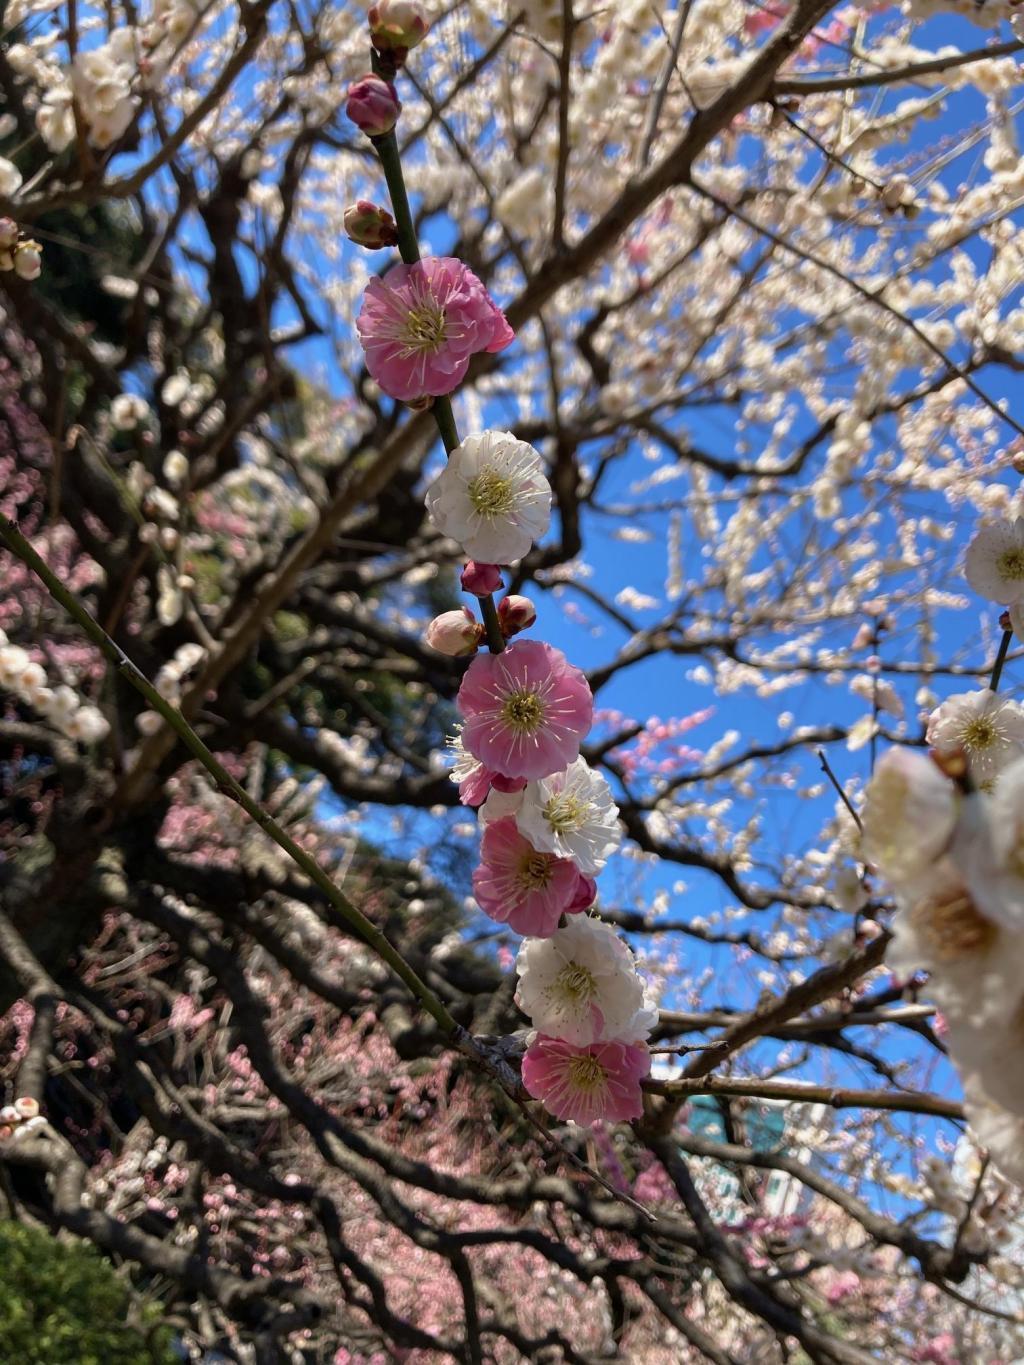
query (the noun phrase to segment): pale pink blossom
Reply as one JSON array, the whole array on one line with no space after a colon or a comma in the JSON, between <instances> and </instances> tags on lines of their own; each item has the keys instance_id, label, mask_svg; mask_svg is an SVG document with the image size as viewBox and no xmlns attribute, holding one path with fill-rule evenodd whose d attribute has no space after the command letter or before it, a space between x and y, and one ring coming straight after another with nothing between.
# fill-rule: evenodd
<instances>
[{"instance_id":1,"label":"pale pink blossom","mask_svg":"<svg viewBox=\"0 0 1024 1365\"><path fill-rule=\"evenodd\" d=\"M519 832L513 818L506 817L489 825L484 832L481 849L482 864L473 873L473 889L477 902L490 917L509 926L517 933L543 939L554 932L562 914L571 912L579 891L580 875L572 862L535 850Z\"/></svg>"},{"instance_id":2,"label":"pale pink blossom","mask_svg":"<svg viewBox=\"0 0 1024 1365\"><path fill-rule=\"evenodd\" d=\"M522 1077L525 1088L556 1118L570 1120L586 1127L598 1120L619 1121L640 1118L643 1112L641 1081L650 1071L650 1055L646 1046L619 1042L601 1043L581 1047L540 1033L527 1050L522 1062Z\"/></svg>"},{"instance_id":3,"label":"pale pink blossom","mask_svg":"<svg viewBox=\"0 0 1024 1365\"><path fill-rule=\"evenodd\" d=\"M469 665L458 694L458 704L465 721L461 739L467 751L488 767L508 777L542 778L567 766L578 756L580 742L592 724L593 700L588 683L580 670L569 664L561 652L541 641L520 641L498 654L481 654Z\"/></svg>"},{"instance_id":4,"label":"pale pink blossom","mask_svg":"<svg viewBox=\"0 0 1024 1365\"><path fill-rule=\"evenodd\" d=\"M449 257L428 257L411 266L395 265L384 277L370 280L356 324L371 377L393 398L405 401L450 393L464 378L473 354L500 351L512 342L514 333L479 279L459 260Z\"/></svg>"}]
</instances>

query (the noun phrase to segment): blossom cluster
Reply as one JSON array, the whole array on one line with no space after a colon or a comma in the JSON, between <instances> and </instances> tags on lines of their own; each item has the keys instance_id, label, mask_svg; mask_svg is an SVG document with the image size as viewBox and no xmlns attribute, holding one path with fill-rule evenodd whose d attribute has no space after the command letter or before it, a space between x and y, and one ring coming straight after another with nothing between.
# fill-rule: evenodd
<instances>
[{"instance_id":1,"label":"blossom cluster","mask_svg":"<svg viewBox=\"0 0 1024 1365\"><path fill-rule=\"evenodd\" d=\"M596 877L621 839L617 807L606 779L586 762L579 750L594 721L593 697L586 677L556 647L539 640L508 640L534 623L536 612L529 600L507 596L496 609L491 596L502 586L501 566L523 559L548 528L553 494L539 453L509 430L484 430L449 448L448 464L426 491L426 508L437 531L457 543L467 558L461 586L483 603L483 623L466 607L435 618L425 632L428 645L453 657L471 657L456 698L462 719L453 774L464 803L478 808L482 832L481 863L472 876L475 899L488 916L527 937L519 952L517 1002L535 1026L521 1069L525 1086L555 1117L587 1124L599 1119L625 1120L643 1115L640 1082L651 1066L646 1041L654 1021L631 950L608 925L584 915L597 898ZM450 394L466 376L473 355L507 348L515 334L483 284L457 257L430 257L394 266L368 283L356 324L370 376L390 397L422 407ZM391 81L371 73L348 88L347 112L354 123L374 141L391 137L402 107ZM409 7L396 4L371 10L371 26L378 51L407 50L403 31L420 41ZM372 249L394 242L391 215L365 200L346 211L350 238Z\"/></svg>"},{"instance_id":2,"label":"blossom cluster","mask_svg":"<svg viewBox=\"0 0 1024 1365\"><path fill-rule=\"evenodd\" d=\"M977 1138L989 1148L994 1162L1009 1178L1024 1182L1024 747L1024 707L988 687L948 698L930 714L926 734L929 754L895 747L883 755L867 788L863 816L863 855L892 885L897 905L886 962L905 980L924 970L929 974L929 990L943 1012L948 1049L963 1079L967 1111ZM1024 594L1024 520L983 525L967 550L965 570L969 583L983 596L1009 606L1014 621Z\"/></svg>"},{"instance_id":3,"label":"blossom cluster","mask_svg":"<svg viewBox=\"0 0 1024 1365\"><path fill-rule=\"evenodd\" d=\"M30 706L67 737L86 745L102 740L109 732L109 723L98 708L82 702L73 688L63 683L51 688L45 668L20 646L10 643L5 632L0 628L0 687L10 692L20 701Z\"/></svg>"}]
</instances>

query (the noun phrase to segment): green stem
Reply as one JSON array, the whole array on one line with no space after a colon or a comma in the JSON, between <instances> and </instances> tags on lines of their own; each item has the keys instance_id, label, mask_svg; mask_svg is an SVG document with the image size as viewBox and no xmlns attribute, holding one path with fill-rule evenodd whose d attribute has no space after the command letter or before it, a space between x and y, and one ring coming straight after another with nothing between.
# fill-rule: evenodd
<instances>
[{"instance_id":1,"label":"green stem","mask_svg":"<svg viewBox=\"0 0 1024 1365\"><path fill-rule=\"evenodd\" d=\"M381 162L393 208L398 234L400 255L407 266L420 261L420 254L402 169L396 135L393 130L382 136L370 139Z\"/></svg>"},{"instance_id":2,"label":"green stem","mask_svg":"<svg viewBox=\"0 0 1024 1365\"><path fill-rule=\"evenodd\" d=\"M420 253L403 173L396 134L394 130L385 135L370 139L379 157L387 184L397 229L399 250L405 264L412 265L420 260ZM450 455L460 443L450 397L446 395L434 399L431 410L446 452ZM493 598L481 598L481 612L487 636L488 646L492 653L501 653L506 646ZM392 79L378 67L379 57L374 53L374 70Z\"/></svg>"},{"instance_id":3,"label":"green stem","mask_svg":"<svg viewBox=\"0 0 1024 1365\"><path fill-rule=\"evenodd\" d=\"M172 707L66 587L13 524L0 512L0 541L39 577L53 597L68 612L116 669L146 700L151 709L158 712L214 780L222 792L236 801L270 838L282 848L321 891L346 924L389 965L448 1036L457 1038L461 1030L446 1008L379 929L340 891L326 872L246 791L216 758L176 708Z\"/></svg>"}]
</instances>

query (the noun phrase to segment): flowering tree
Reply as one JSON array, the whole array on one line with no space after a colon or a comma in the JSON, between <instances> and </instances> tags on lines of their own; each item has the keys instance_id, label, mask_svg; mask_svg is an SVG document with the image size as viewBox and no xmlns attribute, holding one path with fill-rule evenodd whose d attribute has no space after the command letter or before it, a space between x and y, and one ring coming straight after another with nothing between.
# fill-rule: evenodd
<instances>
[{"instance_id":1,"label":"flowering tree","mask_svg":"<svg viewBox=\"0 0 1024 1365\"><path fill-rule=\"evenodd\" d=\"M455 4L162 0L149 6L9 1L0 56L0 963L3 1213L86 1239L120 1264L189 1350L248 1361L1003 1361L1021 1356L1024 710L1011 694L1024 591L1020 424L1009 401L1024 335L1017 38L1010 4L831 7L826 0Z\"/></svg>"}]
</instances>

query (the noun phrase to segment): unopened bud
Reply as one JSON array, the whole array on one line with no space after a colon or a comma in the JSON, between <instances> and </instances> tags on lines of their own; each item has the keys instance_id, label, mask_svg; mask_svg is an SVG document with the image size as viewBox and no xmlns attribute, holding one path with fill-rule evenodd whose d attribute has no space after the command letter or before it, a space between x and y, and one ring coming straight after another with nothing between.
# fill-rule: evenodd
<instances>
[{"instance_id":1,"label":"unopened bud","mask_svg":"<svg viewBox=\"0 0 1024 1365\"><path fill-rule=\"evenodd\" d=\"M434 618L427 627L425 638L427 644L439 653L453 657L467 656L476 652L484 634L484 626L477 621L467 606L461 609L446 612Z\"/></svg>"},{"instance_id":2,"label":"unopened bud","mask_svg":"<svg viewBox=\"0 0 1024 1365\"><path fill-rule=\"evenodd\" d=\"M28 281L38 278L41 273L42 265L41 246L31 239L18 243L14 250L14 270L21 279Z\"/></svg>"},{"instance_id":3,"label":"unopened bud","mask_svg":"<svg viewBox=\"0 0 1024 1365\"><path fill-rule=\"evenodd\" d=\"M580 873L578 879L577 886L572 899L565 909L565 913L570 914L585 911L593 905L597 895L597 889L596 882L591 878Z\"/></svg>"},{"instance_id":4,"label":"unopened bud","mask_svg":"<svg viewBox=\"0 0 1024 1365\"><path fill-rule=\"evenodd\" d=\"M1 217L0 222L0 249L11 249L17 244L19 233L18 224L9 217Z\"/></svg>"},{"instance_id":5,"label":"unopened bud","mask_svg":"<svg viewBox=\"0 0 1024 1365\"><path fill-rule=\"evenodd\" d=\"M351 84L349 89L346 106L348 117L369 137L383 136L393 129L401 112L401 104L392 85L380 77L370 74Z\"/></svg>"},{"instance_id":6,"label":"unopened bud","mask_svg":"<svg viewBox=\"0 0 1024 1365\"><path fill-rule=\"evenodd\" d=\"M508 638L533 625L536 619L536 609L530 599L520 595L506 596L498 605L498 615L503 635Z\"/></svg>"},{"instance_id":7,"label":"unopened bud","mask_svg":"<svg viewBox=\"0 0 1024 1365\"><path fill-rule=\"evenodd\" d=\"M40 1107L38 1102L35 1098L29 1097L20 1097L16 1099L13 1107L19 1119L30 1119L36 1117L40 1111Z\"/></svg>"},{"instance_id":8,"label":"unopened bud","mask_svg":"<svg viewBox=\"0 0 1024 1365\"><path fill-rule=\"evenodd\" d=\"M396 223L388 211L366 200L361 200L345 209L343 220L346 234L355 244L374 250L397 244L398 238Z\"/></svg>"},{"instance_id":9,"label":"unopened bud","mask_svg":"<svg viewBox=\"0 0 1024 1365\"><path fill-rule=\"evenodd\" d=\"M502 588L502 579L499 567L495 564L481 563L469 560L463 570L460 578L462 590L481 598L490 596Z\"/></svg>"},{"instance_id":10,"label":"unopened bud","mask_svg":"<svg viewBox=\"0 0 1024 1365\"><path fill-rule=\"evenodd\" d=\"M393 54L396 64L401 65L404 61L408 51L419 44L427 34L430 26L422 5L413 0L379 0L368 10L368 19L373 46L379 51Z\"/></svg>"},{"instance_id":11,"label":"unopened bud","mask_svg":"<svg viewBox=\"0 0 1024 1365\"><path fill-rule=\"evenodd\" d=\"M19 1121L20 1117L16 1108L12 1105L5 1105L0 1110L0 1123L7 1124L15 1124Z\"/></svg>"}]
</instances>

